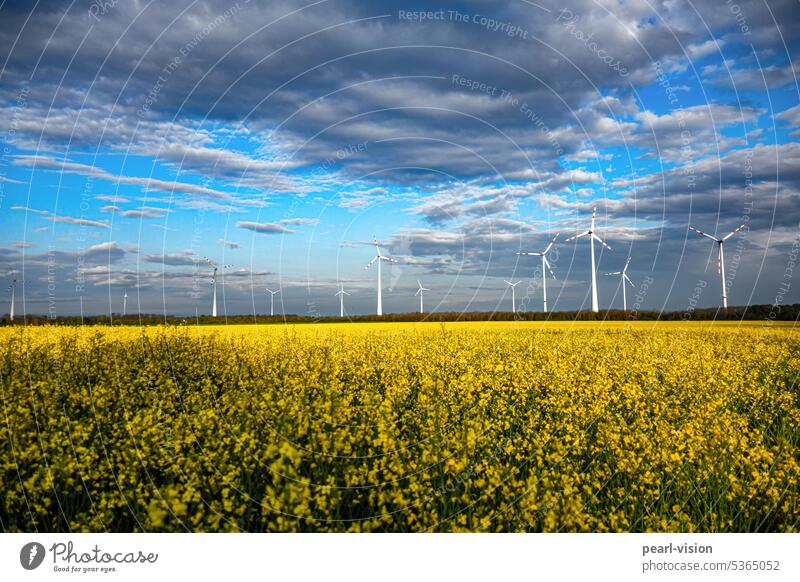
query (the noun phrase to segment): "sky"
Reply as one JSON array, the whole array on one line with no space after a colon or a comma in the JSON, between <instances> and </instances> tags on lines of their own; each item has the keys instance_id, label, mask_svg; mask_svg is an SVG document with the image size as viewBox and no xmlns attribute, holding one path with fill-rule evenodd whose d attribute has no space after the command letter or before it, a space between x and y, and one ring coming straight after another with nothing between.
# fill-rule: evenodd
<instances>
[{"instance_id":1,"label":"sky","mask_svg":"<svg viewBox=\"0 0 800 582\"><path fill-rule=\"evenodd\" d=\"M17 312L60 315L121 313L126 292L129 312L187 315L211 313L211 260L219 266L219 312L230 315L268 312L267 287L276 290L276 312L315 316L338 315L337 287L343 285L349 314L374 313L376 270L364 268L375 254L373 238L396 263L383 263L384 312L414 312L418 279L427 289L425 309L438 311L511 310L511 295L504 280L522 281L516 292L518 311L542 310L541 261L518 251L541 251L558 233L547 290L551 310L590 309L590 249L586 238L563 242L589 226L593 207L597 208L597 232L611 249L596 244L599 306L622 308L620 278L603 274L620 270L630 257L628 303L632 309L684 310L721 304L716 247L688 225L720 237L745 224L724 246L729 305L800 303L798 255L800 250L800 85L794 65L800 43L800 5L796 0L530 1L403 2L338 0L257 2L222 0L0 2L0 271L3 277L0 314L9 310L11 280L17 279Z\"/></svg>"}]
</instances>

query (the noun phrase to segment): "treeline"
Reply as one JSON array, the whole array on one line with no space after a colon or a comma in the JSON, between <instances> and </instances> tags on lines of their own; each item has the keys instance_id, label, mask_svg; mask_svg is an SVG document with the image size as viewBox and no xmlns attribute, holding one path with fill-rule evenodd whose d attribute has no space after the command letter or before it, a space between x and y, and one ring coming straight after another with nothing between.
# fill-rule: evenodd
<instances>
[{"instance_id":1,"label":"treeline","mask_svg":"<svg viewBox=\"0 0 800 582\"><path fill-rule=\"evenodd\" d=\"M595 313L591 311L531 312L451 312L419 314L415 313L392 313L381 316L373 315L348 316L344 318L334 317L316 317L289 314L281 316L249 315L221 316L216 318L206 315L192 317L152 314L126 315L66 316L53 319L38 315L17 316L12 323L6 314L0 321L1 326L16 325L157 325L256 324L363 322L392 322L513 321L562 321L637 320L644 321L661 320L666 321L689 320L727 320L798 321L800 317L800 303L781 306L761 305L730 307L726 310L719 308L682 311L636 311L608 310Z\"/></svg>"}]
</instances>

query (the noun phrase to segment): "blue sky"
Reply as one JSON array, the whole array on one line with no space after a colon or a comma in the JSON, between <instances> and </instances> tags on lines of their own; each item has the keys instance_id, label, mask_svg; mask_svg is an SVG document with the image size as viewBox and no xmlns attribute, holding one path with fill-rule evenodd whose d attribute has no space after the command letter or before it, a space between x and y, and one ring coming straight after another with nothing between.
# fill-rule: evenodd
<instances>
[{"instance_id":1,"label":"blue sky","mask_svg":"<svg viewBox=\"0 0 800 582\"><path fill-rule=\"evenodd\" d=\"M800 287L786 274L800 239L800 90L793 62L797 55L800 8L796 2L499 3L329 2L269 5L241 2L90 3L4 4L0 6L0 155L0 266L9 281L17 277L27 313L74 314L120 312L123 292L132 295L131 310L152 313L210 313L210 273L203 257L227 265L220 290L225 313L263 313L268 307L264 286L282 289L280 309L290 314L337 314L336 284L345 284L351 314L374 311L374 272L364 270L373 236L397 262L384 272L384 309L396 312L415 310L417 278L431 289L425 305L440 311L509 309L503 278L525 280L518 298L530 311L542 308L536 261L514 253L542 249L557 231L563 239L585 228L596 205L599 231L614 250L599 253L599 273L618 270L630 255L633 281L653 281L638 302L642 309L687 309L699 281L706 282L699 305L719 305L720 286L711 242L688 232L688 224L721 235L746 222L747 227L727 244L730 304L799 302ZM551 260L558 278L547 287L553 309L588 308L589 245L561 244ZM617 278L600 276L600 304L622 307Z\"/></svg>"}]
</instances>

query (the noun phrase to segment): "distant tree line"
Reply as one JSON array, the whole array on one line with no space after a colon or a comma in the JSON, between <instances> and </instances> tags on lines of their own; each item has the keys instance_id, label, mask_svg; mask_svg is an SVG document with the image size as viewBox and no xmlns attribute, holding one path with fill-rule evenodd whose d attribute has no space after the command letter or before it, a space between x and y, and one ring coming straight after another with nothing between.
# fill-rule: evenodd
<instances>
[{"instance_id":1,"label":"distant tree line","mask_svg":"<svg viewBox=\"0 0 800 582\"><path fill-rule=\"evenodd\" d=\"M152 314L123 315L66 316L53 319L42 315L31 315L17 316L13 322L6 315L0 318L0 326L19 325L156 325L160 324L179 325L205 325L311 323L360 322L431 322L514 321L593 321L608 320L612 321L633 320L644 321L715 320L800 321L800 304L781 305L759 305L730 307L726 310L720 308L698 309L683 311L634 311L608 310L597 313L590 311L530 312L492 312L392 313L381 316L373 315L348 316L344 318L334 317L315 317L289 314L276 316L256 315L242 315L213 317L206 315L192 317Z\"/></svg>"}]
</instances>

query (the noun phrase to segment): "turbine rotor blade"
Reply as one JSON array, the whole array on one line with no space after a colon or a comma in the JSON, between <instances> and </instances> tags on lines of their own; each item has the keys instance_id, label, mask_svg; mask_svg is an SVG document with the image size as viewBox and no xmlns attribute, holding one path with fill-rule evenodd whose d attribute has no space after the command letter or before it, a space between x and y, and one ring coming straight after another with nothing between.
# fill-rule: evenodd
<instances>
[{"instance_id":1,"label":"turbine rotor blade","mask_svg":"<svg viewBox=\"0 0 800 582\"><path fill-rule=\"evenodd\" d=\"M687 227L691 230L696 232L703 236L715 241L716 242L718 242L718 239L711 235L702 231L691 226Z\"/></svg>"},{"instance_id":2,"label":"turbine rotor blade","mask_svg":"<svg viewBox=\"0 0 800 582\"><path fill-rule=\"evenodd\" d=\"M551 266L547 260L546 257L543 257L543 262L544 260L545 265L555 281L557 278L554 273L551 267Z\"/></svg>"},{"instance_id":3,"label":"turbine rotor blade","mask_svg":"<svg viewBox=\"0 0 800 582\"><path fill-rule=\"evenodd\" d=\"M623 277L631 286L635 288L636 286L633 282L627 275L628 274L623 273Z\"/></svg>"},{"instance_id":4,"label":"turbine rotor blade","mask_svg":"<svg viewBox=\"0 0 800 582\"><path fill-rule=\"evenodd\" d=\"M556 234L546 248L542 253L543 254L544 254L548 253L551 248L552 248L560 233L556 233Z\"/></svg>"},{"instance_id":5,"label":"turbine rotor blade","mask_svg":"<svg viewBox=\"0 0 800 582\"><path fill-rule=\"evenodd\" d=\"M606 248L609 250L612 250L610 246L603 241L600 237L592 233L592 237Z\"/></svg>"},{"instance_id":6,"label":"turbine rotor blade","mask_svg":"<svg viewBox=\"0 0 800 582\"><path fill-rule=\"evenodd\" d=\"M566 241L563 242L567 242L578 239L578 238L589 235L592 233L588 230L581 233L575 235L564 240Z\"/></svg>"},{"instance_id":7,"label":"turbine rotor blade","mask_svg":"<svg viewBox=\"0 0 800 582\"><path fill-rule=\"evenodd\" d=\"M720 240L724 241L736 234L736 233L746 226L743 223L742 225L735 229L727 235Z\"/></svg>"}]
</instances>

